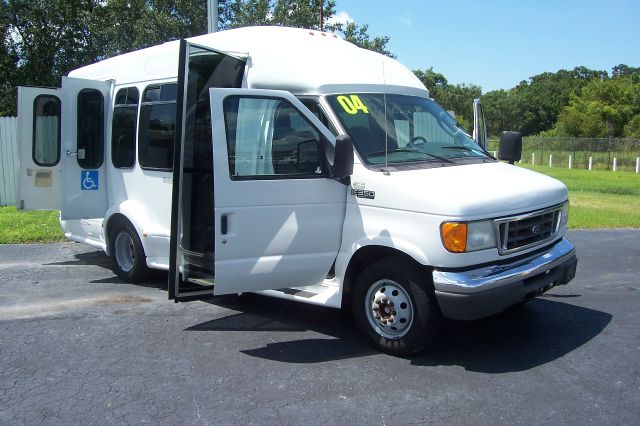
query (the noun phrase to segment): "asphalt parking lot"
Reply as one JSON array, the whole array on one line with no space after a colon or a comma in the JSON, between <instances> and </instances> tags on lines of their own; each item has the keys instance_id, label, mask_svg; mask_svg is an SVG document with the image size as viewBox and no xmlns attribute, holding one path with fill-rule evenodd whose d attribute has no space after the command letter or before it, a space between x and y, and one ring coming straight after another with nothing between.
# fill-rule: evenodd
<instances>
[{"instance_id":1,"label":"asphalt parking lot","mask_svg":"<svg viewBox=\"0 0 640 426\"><path fill-rule=\"evenodd\" d=\"M75 243L43 245L0 245L0 424L112 424L116 423L257 424L404 424L416 423L457 424L640 424L640 230L570 231L569 238L577 245L579 261L577 276L568 286L559 287L524 306L484 320L472 322L446 322L442 334L429 351L410 358L397 358L372 351L358 334L348 312L310 306L253 295L176 304L167 300L163 274L145 285L128 285L113 275L111 260L100 251Z\"/></svg>"}]
</instances>

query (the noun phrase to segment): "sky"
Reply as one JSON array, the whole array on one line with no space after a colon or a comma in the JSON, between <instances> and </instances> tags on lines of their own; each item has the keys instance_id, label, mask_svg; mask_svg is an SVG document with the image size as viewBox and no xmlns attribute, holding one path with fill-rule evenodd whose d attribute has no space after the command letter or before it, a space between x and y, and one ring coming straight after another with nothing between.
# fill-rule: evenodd
<instances>
[{"instance_id":1,"label":"sky","mask_svg":"<svg viewBox=\"0 0 640 426\"><path fill-rule=\"evenodd\" d=\"M399 61L412 70L430 68L444 75L451 84L475 84L481 86L484 92L499 89L508 89L536 74L581 66L611 72L612 67L619 64L640 67L640 0L554 0L336 0L336 20L354 20L359 25L368 24L370 36L385 35L390 37L389 50L394 53Z\"/></svg>"}]
</instances>

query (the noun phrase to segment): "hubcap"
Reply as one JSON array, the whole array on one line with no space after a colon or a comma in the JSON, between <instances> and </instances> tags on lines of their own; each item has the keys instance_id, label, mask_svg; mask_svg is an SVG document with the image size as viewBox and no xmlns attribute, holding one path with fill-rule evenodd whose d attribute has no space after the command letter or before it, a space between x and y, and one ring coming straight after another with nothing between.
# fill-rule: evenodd
<instances>
[{"instance_id":1,"label":"hubcap","mask_svg":"<svg viewBox=\"0 0 640 426\"><path fill-rule=\"evenodd\" d=\"M410 297L403 287L395 281L385 279L376 282L370 287L366 295L364 303L368 321L374 330L382 336L391 339L398 339L405 335L410 329L413 318L413 308Z\"/></svg>"},{"instance_id":2,"label":"hubcap","mask_svg":"<svg viewBox=\"0 0 640 426\"><path fill-rule=\"evenodd\" d=\"M115 257L119 267L125 272L129 272L133 267L135 259L134 250L134 246L133 241L129 234L123 231L118 234L115 240Z\"/></svg>"}]
</instances>

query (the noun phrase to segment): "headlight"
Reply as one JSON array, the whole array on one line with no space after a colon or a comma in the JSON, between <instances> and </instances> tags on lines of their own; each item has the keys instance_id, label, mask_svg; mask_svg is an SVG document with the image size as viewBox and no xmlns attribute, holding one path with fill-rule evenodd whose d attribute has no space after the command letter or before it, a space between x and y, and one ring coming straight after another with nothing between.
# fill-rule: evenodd
<instances>
[{"instance_id":1,"label":"headlight","mask_svg":"<svg viewBox=\"0 0 640 426\"><path fill-rule=\"evenodd\" d=\"M444 247L450 252L459 253L475 251L496 247L496 233L493 220L470 222L469 223L459 222L446 222L441 225L441 236Z\"/></svg>"},{"instance_id":2,"label":"headlight","mask_svg":"<svg viewBox=\"0 0 640 426\"><path fill-rule=\"evenodd\" d=\"M558 229L566 228L568 224L569 208L569 201L566 201L562 206L560 210L559 227Z\"/></svg>"}]
</instances>

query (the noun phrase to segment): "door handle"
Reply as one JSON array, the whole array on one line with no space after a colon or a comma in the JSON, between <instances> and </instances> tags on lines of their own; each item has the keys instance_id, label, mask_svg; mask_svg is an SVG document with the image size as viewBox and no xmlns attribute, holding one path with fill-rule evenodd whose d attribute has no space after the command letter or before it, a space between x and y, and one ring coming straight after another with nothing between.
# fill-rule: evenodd
<instances>
[{"instance_id":1,"label":"door handle","mask_svg":"<svg viewBox=\"0 0 640 426\"><path fill-rule=\"evenodd\" d=\"M228 231L228 216L225 214L224 213L221 217L220 231L221 235L227 235Z\"/></svg>"},{"instance_id":2,"label":"door handle","mask_svg":"<svg viewBox=\"0 0 640 426\"><path fill-rule=\"evenodd\" d=\"M67 156L76 156L81 160L85 159L85 149L78 149L78 151L74 152L67 150L66 153Z\"/></svg>"}]
</instances>

